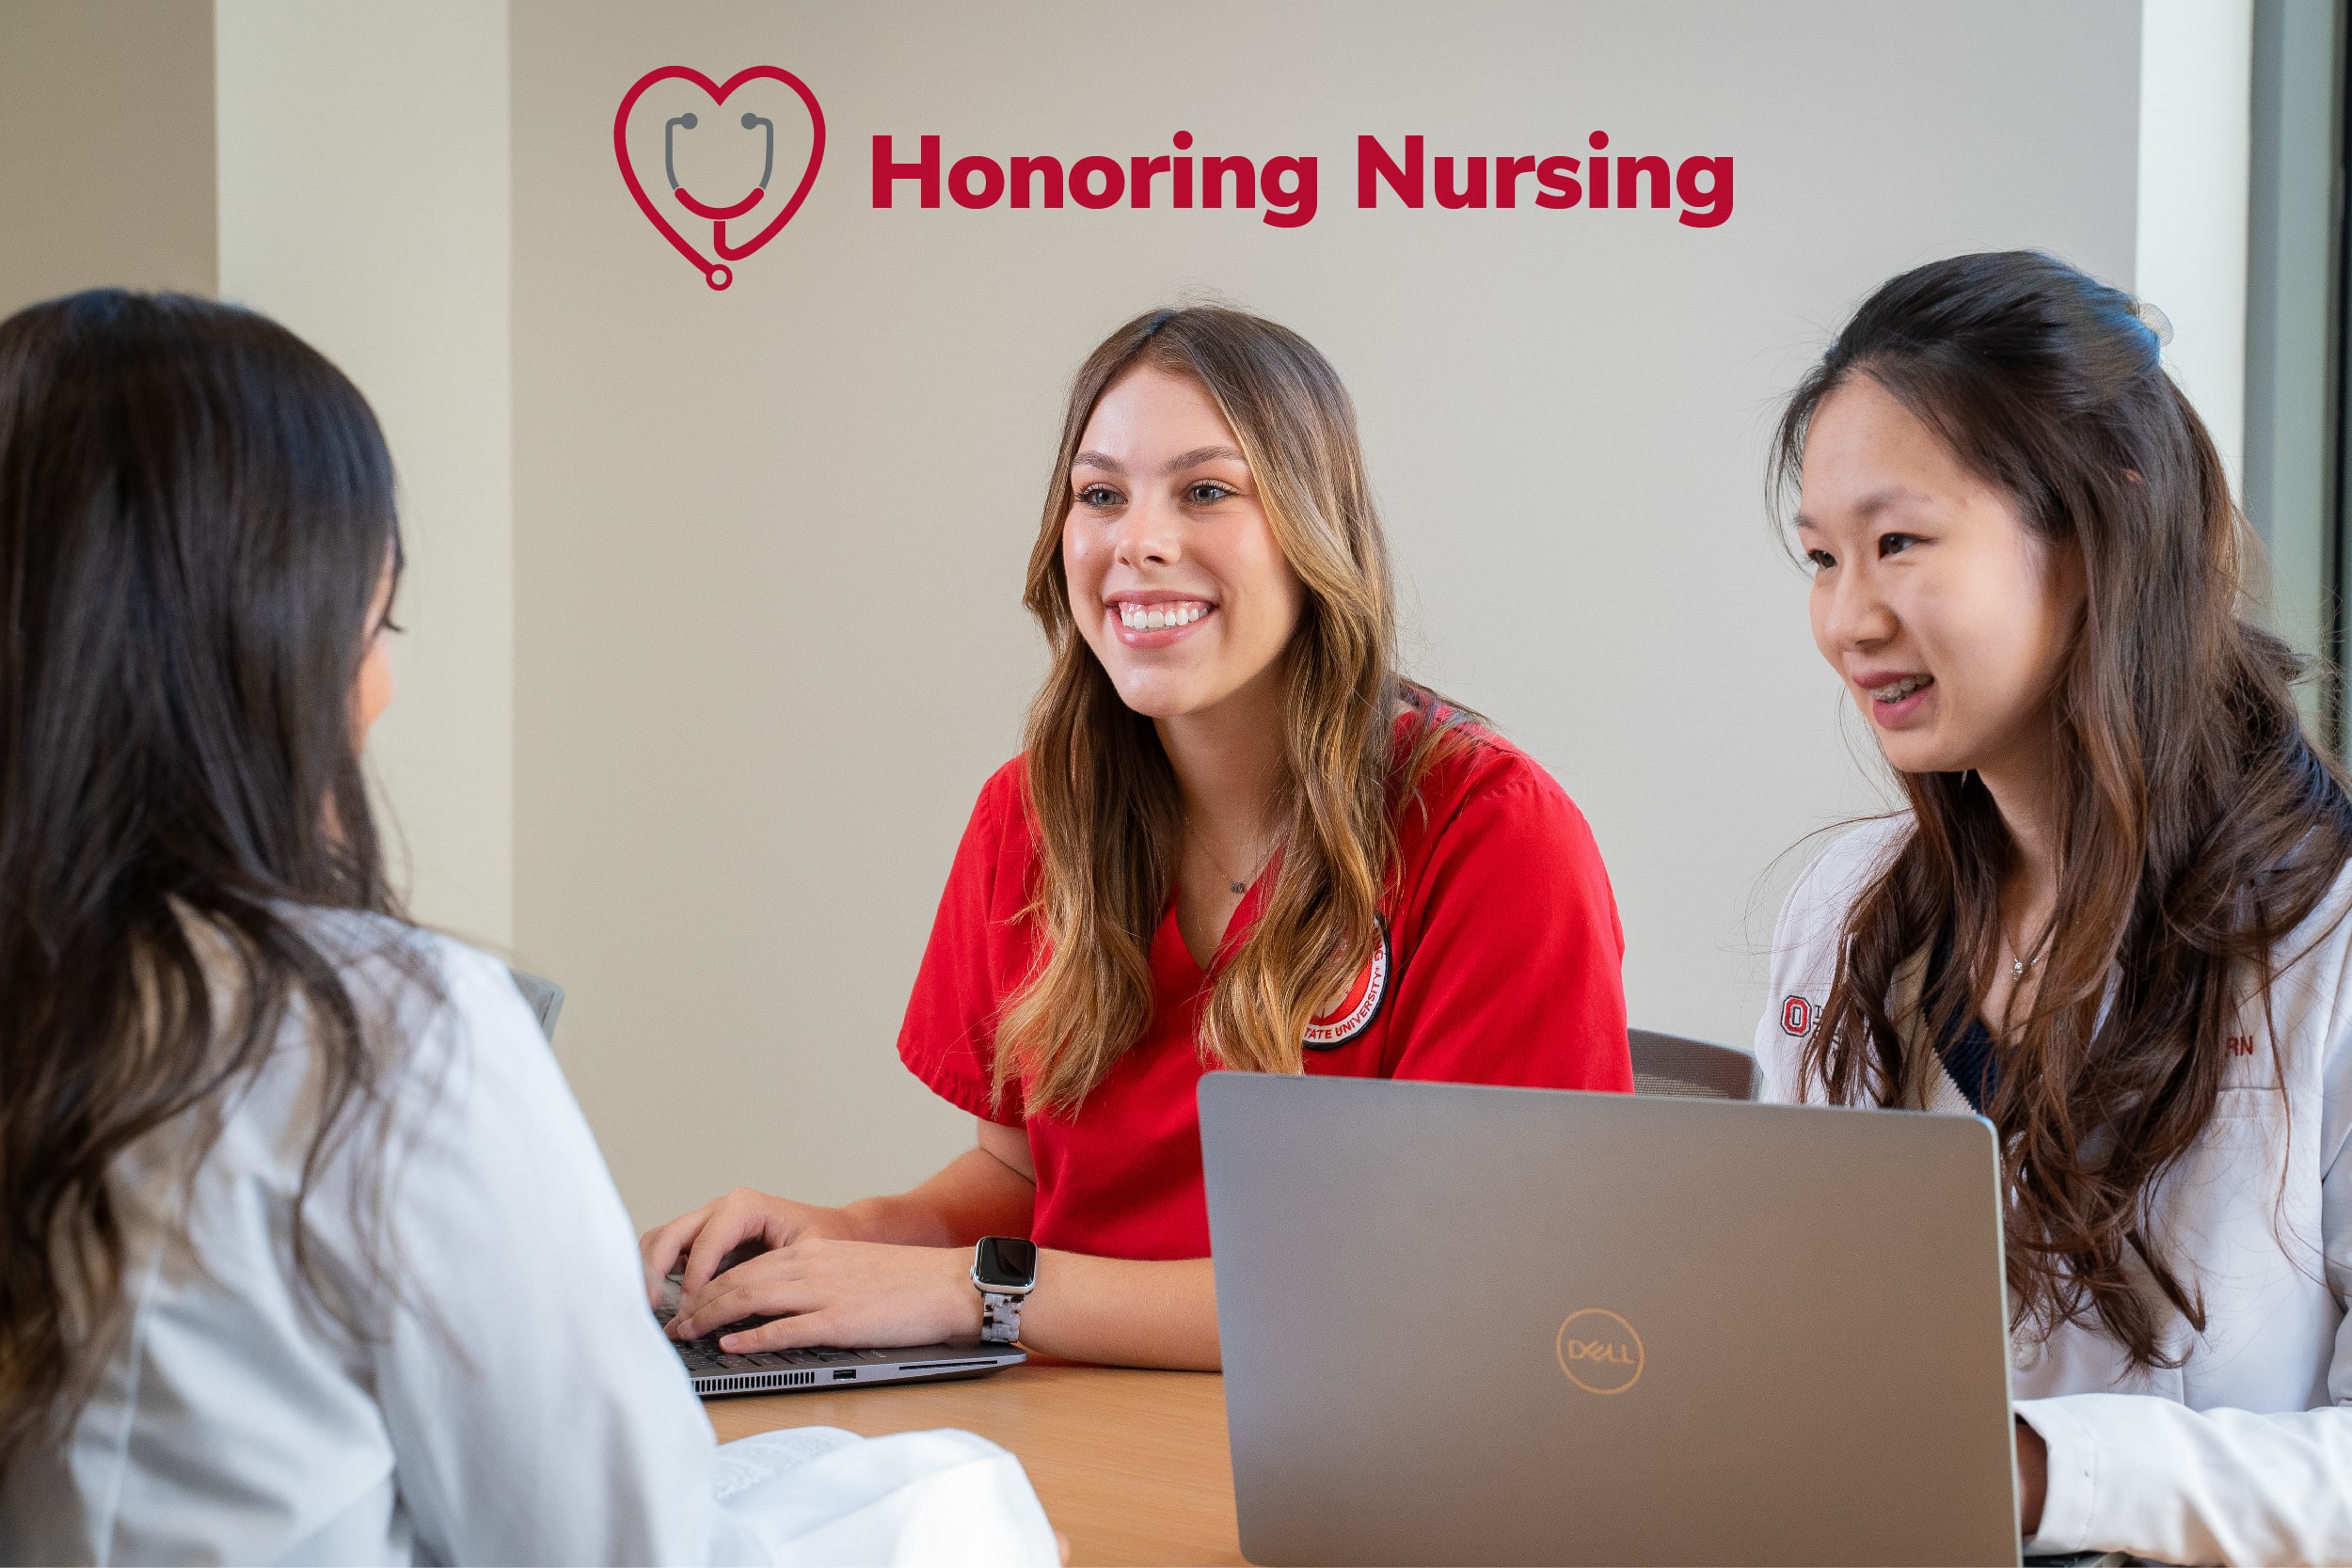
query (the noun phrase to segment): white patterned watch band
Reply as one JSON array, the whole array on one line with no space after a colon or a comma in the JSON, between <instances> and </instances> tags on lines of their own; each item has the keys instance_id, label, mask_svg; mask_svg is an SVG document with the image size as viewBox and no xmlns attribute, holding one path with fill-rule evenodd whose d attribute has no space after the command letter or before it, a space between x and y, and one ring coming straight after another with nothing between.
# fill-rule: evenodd
<instances>
[{"instance_id":1,"label":"white patterned watch band","mask_svg":"<svg viewBox=\"0 0 2352 1568\"><path fill-rule=\"evenodd\" d=\"M1011 1295L982 1290L983 1315L982 1338L985 1341L1009 1344L1018 1341L1021 1315L1025 1296Z\"/></svg>"}]
</instances>

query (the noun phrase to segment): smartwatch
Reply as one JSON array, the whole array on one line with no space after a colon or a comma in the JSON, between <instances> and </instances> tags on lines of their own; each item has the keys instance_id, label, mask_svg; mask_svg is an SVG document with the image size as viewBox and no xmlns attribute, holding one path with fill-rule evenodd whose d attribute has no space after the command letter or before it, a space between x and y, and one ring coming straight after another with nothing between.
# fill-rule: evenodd
<instances>
[{"instance_id":1,"label":"smartwatch","mask_svg":"<svg viewBox=\"0 0 2352 1568\"><path fill-rule=\"evenodd\" d=\"M1025 1297L1035 1288L1038 1252L1034 1243L1023 1238L985 1237L977 1243L970 1277L982 1297L982 1339L993 1342L1011 1343L1018 1339L1021 1313Z\"/></svg>"}]
</instances>

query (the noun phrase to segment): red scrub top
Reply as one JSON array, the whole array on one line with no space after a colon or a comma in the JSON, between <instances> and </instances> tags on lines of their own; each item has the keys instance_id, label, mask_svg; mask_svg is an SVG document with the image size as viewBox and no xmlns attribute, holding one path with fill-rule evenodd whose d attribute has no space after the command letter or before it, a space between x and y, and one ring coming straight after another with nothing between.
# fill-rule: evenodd
<instances>
[{"instance_id":1,"label":"red scrub top","mask_svg":"<svg viewBox=\"0 0 2352 1568\"><path fill-rule=\"evenodd\" d=\"M1463 728L1457 747L1433 763L1399 818L1397 872L1382 908L1386 943L1337 1009L1311 1028L1304 1066L1311 1073L1628 1092L1632 1087L1621 976L1623 936L1606 871L1586 822L1552 777L1524 753L1486 730ZM1189 956L1170 905L1151 944L1155 1008L1146 1032L1072 1113L1028 1113L1015 1086L991 1104L992 1042L1003 1007L1036 967L1040 931L1026 909L1039 856L1020 758L1002 767L985 784L954 861L899 1038L901 1059L938 1094L974 1115L1026 1131L1039 1179L1031 1238L1041 1246L1127 1259L1205 1258L1210 1248L1195 1093L1205 1065L1195 1034L1213 979ZM1219 956L1234 951L1256 917L1270 879L1263 876L1235 912ZM1399 719L1399 748L1409 745L1419 714Z\"/></svg>"}]
</instances>

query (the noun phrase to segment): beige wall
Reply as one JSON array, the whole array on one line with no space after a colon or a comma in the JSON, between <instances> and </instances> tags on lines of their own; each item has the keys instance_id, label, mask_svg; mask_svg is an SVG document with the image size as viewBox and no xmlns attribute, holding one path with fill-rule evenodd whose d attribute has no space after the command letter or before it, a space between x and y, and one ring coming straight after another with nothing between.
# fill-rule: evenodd
<instances>
[{"instance_id":1,"label":"beige wall","mask_svg":"<svg viewBox=\"0 0 2352 1568\"><path fill-rule=\"evenodd\" d=\"M413 911L424 920L501 949L514 942L512 430L507 24L501 0L414 0L322 5L306 0L220 0L218 24L220 293L274 315L336 360L372 401L395 455L409 569L396 615L408 633L394 644L399 697L372 739L369 755Z\"/></svg>"},{"instance_id":2,"label":"beige wall","mask_svg":"<svg viewBox=\"0 0 2352 1568\"><path fill-rule=\"evenodd\" d=\"M1040 646L1016 600L1066 376L1102 332L1138 308L1208 292L1289 322L1327 350L1352 386L1399 559L1416 669L1495 719L1557 772L1594 823L1625 911L1632 1015L1644 1024L1744 1042L1764 1002L1756 957L1803 835L1868 800L1837 689L1808 645L1802 585L1759 510L1761 446L1774 403L1860 293L1901 266L1963 248L2042 245L2126 284L2133 268L2137 5L1180 6L1146 8L712 5L688 10L520 0L515 6L517 939L573 988L562 1053L634 1210L648 1221L739 1180L825 1200L914 1180L970 1132L897 1067L892 1040L953 846L980 779L1013 751ZM622 189L610 149L613 107L641 72L679 61L719 75L761 61L800 72L824 103L833 151L802 215L717 294L653 233ZM1181 128L1209 150L1318 155L1323 210L1290 231L1232 213L870 210L868 138L941 134L958 154L1158 152ZM1571 152L1598 126L1624 150L1737 155L1737 215L1712 230L1628 214L1353 210L1354 136L1427 134L1432 153Z\"/></svg>"},{"instance_id":3,"label":"beige wall","mask_svg":"<svg viewBox=\"0 0 2352 1568\"><path fill-rule=\"evenodd\" d=\"M0 316L38 300L101 284L212 293L216 279L213 40L214 16L210 0L106 0L99 5L53 0L0 0Z\"/></svg>"},{"instance_id":4,"label":"beige wall","mask_svg":"<svg viewBox=\"0 0 2352 1568\"><path fill-rule=\"evenodd\" d=\"M910 1180L968 1138L968 1127L898 1070L891 1043L949 854L978 780L1012 751L1040 652L1016 599L1064 378L1102 330L1152 302L1215 294L1287 320L1323 345L1351 382L1397 549L1416 670L1495 718L1557 772L1595 823L1623 905L1637 1022L1743 1040L1762 1002L1756 953L1804 834L1870 799L1858 735L1804 637L1801 582L1763 526L1757 469L1773 403L1858 293L1899 266L1965 247L2041 244L2122 283L2164 250L2136 219L2140 8L2132 0L1947 8L1853 4L1029 7L553 4L437 3L219 1L144 5L0 4L0 304L103 280L209 286L273 311L339 358L376 403L395 448L413 556L400 699L373 749L425 918L505 944L572 989L560 1050L633 1207L647 1221L738 1180L829 1200ZM612 167L612 110L640 73L668 63L789 66L815 87L833 133L829 165L799 219L716 294L644 225ZM1238 214L870 210L866 138L940 134L960 152L1151 153L1184 128L1207 150L1317 155L1323 211L1293 231ZM1571 151L1597 125L1627 150L1738 157L1733 222L1695 231L1640 214L1353 211L1353 136L1426 134L1432 154ZM2227 319L2205 281L2159 298L2177 318Z\"/></svg>"}]
</instances>

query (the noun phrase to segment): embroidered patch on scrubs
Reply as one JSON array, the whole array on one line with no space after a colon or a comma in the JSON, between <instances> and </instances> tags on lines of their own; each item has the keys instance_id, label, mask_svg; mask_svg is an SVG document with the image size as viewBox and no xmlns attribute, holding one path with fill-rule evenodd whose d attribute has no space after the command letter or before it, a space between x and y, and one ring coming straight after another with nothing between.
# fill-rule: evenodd
<instances>
[{"instance_id":1,"label":"embroidered patch on scrubs","mask_svg":"<svg viewBox=\"0 0 2352 1568\"><path fill-rule=\"evenodd\" d=\"M1385 917L1377 915L1378 938L1375 952L1337 1008L1330 1013L1311 1022L1304 1032L1303 1043L1308 1049L1329 1050L1361 1036L1373 1023L1385 998L1390 966L1389 932Z\"/></svg>"}]
</instances>

